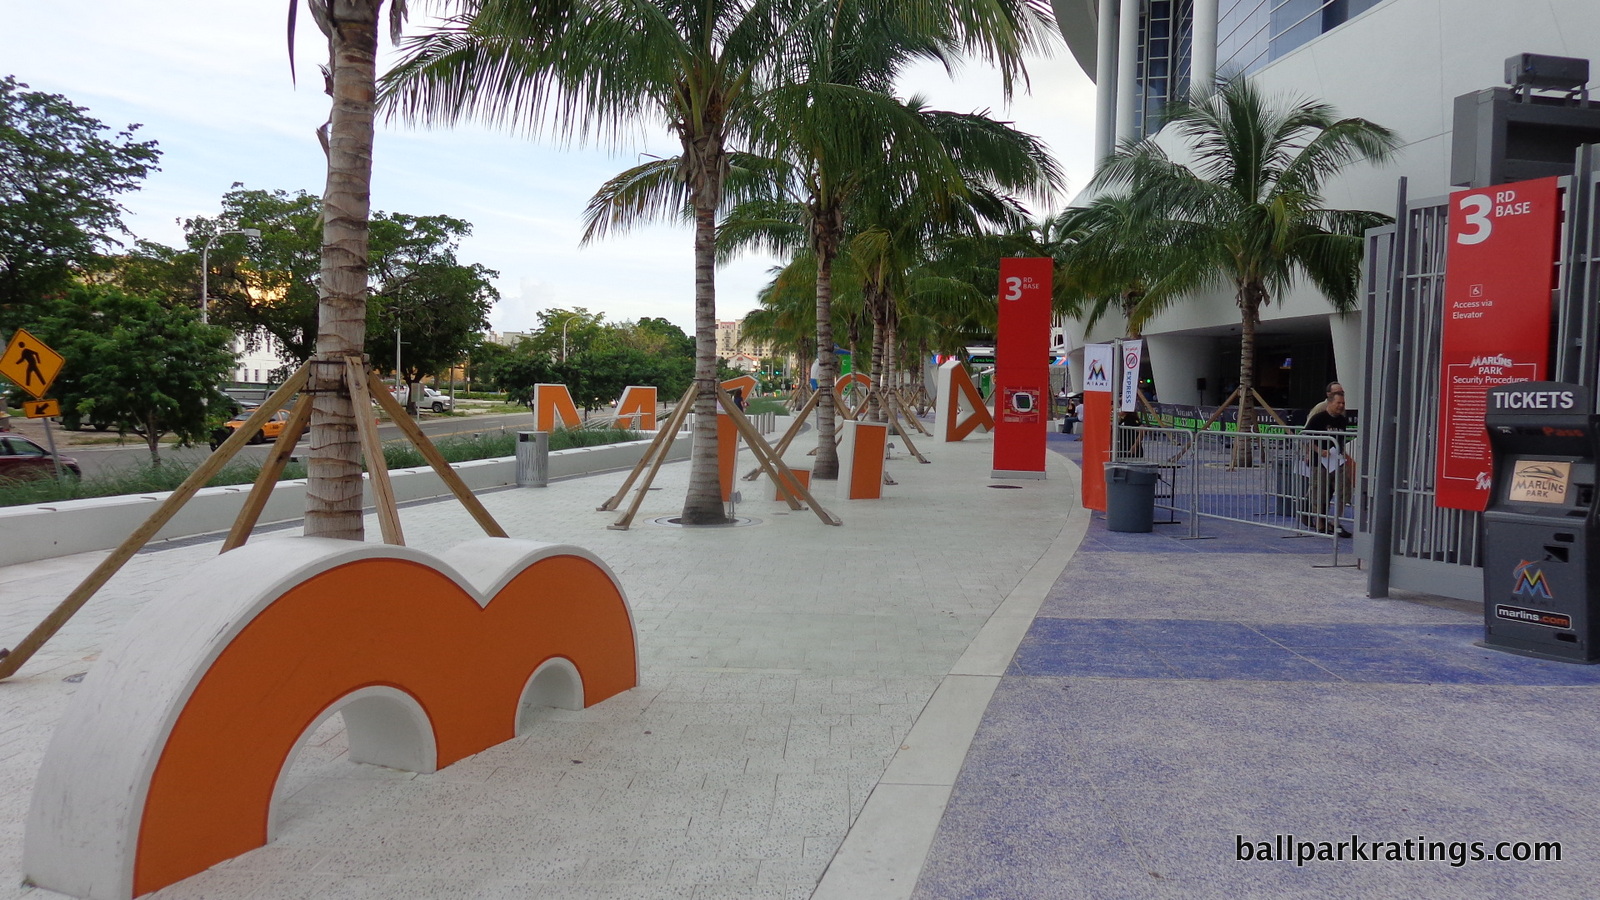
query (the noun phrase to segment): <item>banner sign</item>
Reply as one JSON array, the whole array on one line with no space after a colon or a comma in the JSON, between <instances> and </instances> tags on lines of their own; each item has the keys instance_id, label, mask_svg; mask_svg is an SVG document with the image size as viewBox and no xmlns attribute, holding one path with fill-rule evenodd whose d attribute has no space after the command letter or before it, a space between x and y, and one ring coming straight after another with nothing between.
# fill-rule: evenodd
<instances>
[{"instance_id":1,"label":"banner sign","mask_svg":"<svg viewBox=\"0 0 1600 900\"><path fill-rule=\"evenodd\" d=\"M1547 374L1551 294L1555 284L1560 214L1558 179L1553 177L1460 192L1451 197L1442 326L1441 379L1438 430L1436 506L1482 512L1489 498L1491 462L1484 417L1488 389L1516 382L1544 380Z\"/></svg>"},{"instance_id":2,"label":"banner sign","mask_svg":"<svg viewBox=\"0 0 1600 900\"><path fill-rule=\"evenodd\" d=\"M1004 258L1000 260L999 309L996 349L995 433L992 477L1041 478L1045 476L1047 424L1042 408L1049 394L1050 337L1053 259L1046 258Z\"/></svg>"},{"instance_id":3,"label":"banner sign","mask_svg":"<svg viewBox=\"0 0 1600 900\"><path fill-rule=\"evenodd\" d=\"M1080 414L1083 449L1081 483L1082 502L1087 509L1106 511L1106 491L1104 464L1109 460L1111 445L1113 394L1112 373L1119 371L1114 346L1109 344L1091 344L1084 347L1084 401Z\"/></svg>"},{"instance_id":4,"label":"banner sign","mask_svg":"<svg viewBox=\"0 0 1600 900\"><path fill-rule=\"evenodd\" d=\"M1122 370L1120 392L1120 411L1125 412L1137 412L1138 385L1142 361L1142 340L1128 340L1122 344Z\"/></svg>"},{"instance_id":5,"label":"banner sign","mask_svg":"<svg viewBox=\"0 0 1600 900\"><path fill-rule=\"evenodd\" d=\"M1091 344L1084 347L1085 363L1084 391L1089 392L1108 392L1112 390L1110 376L1113 366L1114 347L1109 344Z\"/></svg>"}]
</instances>

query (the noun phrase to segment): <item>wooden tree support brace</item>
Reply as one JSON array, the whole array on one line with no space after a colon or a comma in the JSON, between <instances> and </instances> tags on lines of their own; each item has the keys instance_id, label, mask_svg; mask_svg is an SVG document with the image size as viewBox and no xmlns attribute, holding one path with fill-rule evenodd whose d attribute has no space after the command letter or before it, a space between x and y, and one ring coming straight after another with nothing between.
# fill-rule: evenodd
<instances>
[{"instance_id":1,"label":"wooden tree support brace","mask_svg":"<svg viewBox=\"0 0 1600 900\"><path fill-rule=\"evenodd\" d=\"M890 420L895 430L905 442L906 448L921 464L930 464L929 460L920 453L914 444L908 430L902 425L902 419L909 417L896 401L890 404Z\"/></svg>"},{"instance_id":2,"label":"wooden tree support brace","mask_svg":"<svg viewBox=\"0 0 1600 900\"><path fill-rule=\"evenodd\" d=\"M140 549L153 537L202 486L219 472L248 441L303 385L309 369L303 364L209 457L159 506L155 512L104 560L31 632L16 647L0 652L0 680L11 676L46 642Z\"/></svg>"},{"instance_id":3,"label":"wooden tree support brace","mask_svg":"<svg viewBox=\"0 0 1600 900\"><path fill-rule=\"evenodd\" d=\"M719 401L724 409L732 416L736 427L745 438L758 460L777 484L779 494L788 501L792 510L800 508L794 493L807 504L826 525L841 525L842 521L822 507L813 497L806 486L802 485L792 472L774 452L733 401L726 391L718 385L717 392Z\"/></svg>"},{"instance_id":4,"label":"wooden tree support brace","mask_svg":"<svg viewBox=\"0 0 1600 900\"><path fill-rule=\"evenodd\" d=\"M726 392L719 385L718 392L718 402L730 416L740 437L750 446L752 454L756 457L759 469L766 472L778 485L778 497L786 502L791 510L802 509L802 504L787 487L771 458L773 450L763 439ZM794 478L792 471L785 466L782 469L782 476L790 479Z\"/></svg>"},{"instance_id":5,"label":"wooden tree support brace","mask_svg":"<svg viewBox=\"0 0 1600 900\"><path fill-rule=\"evenodd\" d=\"M774 449L774 454L780 458L788 449L791 443L801 432L808 418L816 406L820 396L820 392L813 392L805 404L796 414L791 424ZM742 480L753 481L757 479L763 470L758 466L745 475Z\"/></svg>"},{"instance_id":6,"label":"wooden tree support brace","mask_svg":"<svg viewBox=\"0 0 1600 900\"><path fill-rule=\"evenodd\" d=\"M509 537L497 523L425 434L372 371L366 374L368 392L430 464L443 481L489 537Z\"/></svg>"},{"instance_id":7,"label":"wooden tree support brace","mask_svg":"<svg viewBox=\"0 0 1600 900\"><path fill-rule=\"evenodd\" d=\"M1139 404L1153 417L1159 427L1168 427L1168 424L1163 418L1161 414L1149 401L1142 393L1136 393Z\"/></svg>"},{"instance_id":8,"label":"wooden tree support brace","mask_svg":"<svg viewBox=\"0 0 1600 900\"><path fill-rule=\"evenodd\" d=\"M630 476L629 484L648 463L643 480L638 486L636 495L626 511L611 525L607 526L608 530L628 530L672 444L680 428L693 406L699 385L691 385L668 424L662 431ZM617 496L619 500L627 491L627 483ZM653 454L649 452L652 448L657 451Z\"/></svg>"},{"instance_id":9,"label":"wooden tree support brace","mask_svg":"<svg viewBox=\"0 0 1600 900\"><path fill-rule=\"evenodd\" d=\"M909 399L902 393L896 397L900 410L910 424L925 436L931 436L932 432L918 419L908 411L908 408L916 405L915 397Z\"/></svg>"},{"instance_id":10,"label":"wooden tree support brace","mask_svg":"<svg viewBox=\"0 0 1600 900\"><path fill-rule=\"evenodd\" d=\"M1228 407L1240 399L1240 391L1237 387L1223 403L1213 413L1202 425L1199 430L1205 431L1224 414Z\"/></svg>"},{"instance_id":11,"label":"wooden tree support brace","mask_svg":"<svg viewBox=\"0 0 1600 900\"><path fill-rule=\"evenodd\" d=\"M1256 390L1252 387L1251 391L1258 404L1267 411L1272 418L1282 427L1286 429L1290 427L1286 421L1282 418L1270 404L1266 402Z\"/></svg>"},{"instance_id":12,"label":"wooden tree support brace","mask_svg":"<svg viewBox=\"0 0 1600 900\"><path fill-rule=\"evenodd\" d=\"M692 406L693 396L697 388L692 384L680 400L677 406L665 421L661 423L655 437L617 492L596 510L602 512L615 510L626 495L638 477L658 454L664 455L675 439L677 433Z\"/></svg>"},{"instance_id":13,"label":"wooden tree support brace","mask_svg":"<svg viewBox=\"0 0 1600 900\"><path fill-rule=\"evenodd\" d=\"M404 540L394 493L371 405L371 399L367 390L365 365L359 357L346 357L346 377L354 410L358 433L371 487L382 538L385 544L404 546Z\"/></svg>"},{"instance_id":14,"label":"wooden tree support brace","mask_svg":"<svg viewBox=\"0 0 1600 900\"><path fill-rule=\"evenodd\" d=\"M231 529L220 552L225 553L246 543L269 499L273 489L289 460L293 449L311 419L313 396L305 393L297 402L290 416L261 469L244 506Z\"/></svg>"}]
</instances>

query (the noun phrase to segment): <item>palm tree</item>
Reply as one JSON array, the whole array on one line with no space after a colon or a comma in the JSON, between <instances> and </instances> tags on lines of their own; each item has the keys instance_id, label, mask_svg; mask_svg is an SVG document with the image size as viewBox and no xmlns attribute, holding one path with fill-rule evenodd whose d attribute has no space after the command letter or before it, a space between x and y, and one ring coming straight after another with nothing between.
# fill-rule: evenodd
<instances>
[{"instance_id":1,"label":"palm tree","mask_svg":"<svg viewBox=\"0 0 1600 900\"><path fill-rule=\"evenodd\" d=\"M1242 76L1222 82L1213 94L1172 109L1165 126L1186 141L1189 163L1174 162L1152 138L1127 144L1103 163L1092 186L1125 189L1126 199L1156 233L1167 232L1166 269L1145 275L1146 292L1132 309L1130 320L1142 322L1197 291L1230 284L1241 314L1239 430L1254 431L1253 370L1256 331L1262 307L1287 291L1297 278L1309 279L1339 311L1354 309L1358 296L1364 230L1390 222L1386 215L1370 211L1329 209L1323 205L1324 183L1348 164L1389 159L1399 142L1393 131L1360 118L1340 118L1328 104L1304 100L1275 105Z\"/></svg>"},{"instance_id":2,"label":"palm tree","mask_svg":"<svg viewBox=\"0 0 1600 900\"><path fill-rule=\"evenodd\" d=\"M401 117L428 124L450 124L468 116L527 131L546 127L566 139L615 141L625 129L643 122L663 122L680 140L682 154L666 169L655 163L624 173L601 190L614 202L591 204L590 237L648 216L689 209L694 225L697 400L690 484L681 518L686 525L727 522L718 487L716 443L715 230L733 161L730 147L748 133L751 102L778 74L794 5L790 0L593 0L589 2L542 3L531 0L461 0L462 12L432 33L408 40L402 62L384 78L383 97Z\"/></svg>"},{"instance_id":3,"label":"palm tree","mask_svg":"<svg viewBox=\"0 0 1600 900\"><path fill-rule=\"evenodd\" d=\"M354 406L344 387L345 358L363 355L366 326L367 272L377 36L384 0L307 0L313 19L329 41L328 88L333 108L323 138L327 161L327 180L323 203L323 253L320 279L317 347L307 388L313 393L305 532L307 536L363 540L363 482ZM392 0L389 11L392 36L397 38L406 14L406 0ZM289 10L291 68L294 26L298 0L292 0Z\"/></svg>"},{"instance_id":4,"label":"palm tree","mask_svg":"<svg viewBox=\"0 0 1600 900\"><path fill-rule=\"evenodd\" d=\"M899 354L897 337L901 306L920 295L948 296L946 285L925 268L930 248L953 238L1015 229L1025 221L1025 211L1013 196L1016 192L1035 199L1045 199L1062 186L1062 174L1041 141L983 113L962 114L925 109L917 97L907 104L916 111L957 174L955 192L940 177L930 181L917 171L875 170L856 205L858 224L869 226L851 243L859 265L866 273L867 293L874 326L874 397L887 392ZM997 304L992 286L999 282L996 276L985 292L987 305Z\"/></svg>"},{"instance_id":5,"label":"palm tree","mask_svg":"<svg viewBox=\"0 0 1600 900\"><path fill-rule=\"evenodd\" d=\"M784 162L782 190L791 210L775 213L788 224L799 226L816 270L816 344L819 367L818 442L812 478L837 478L833 389L839 371L833 330L834 268L846 240L848 211L855 198L885 173L917 172L927 185L938 181L949 195L963 191L959 170L916 104L903 104L892 95L896 76L907 63L920 59L940 60L948 69L957 54L972 53L995 65L1002 72L1005 95L1009 98L1015 79L1024 73L1022 54L1044 47L1054 33L1047 5L1030 0L942 3L919 0L843 0L815 4L797 27L804 55L796 58L805 75L770 91L762 99L764 144L775 149ZM859 336L859 326L851 334L852 345Z\"/></svg>"}]
</instances>

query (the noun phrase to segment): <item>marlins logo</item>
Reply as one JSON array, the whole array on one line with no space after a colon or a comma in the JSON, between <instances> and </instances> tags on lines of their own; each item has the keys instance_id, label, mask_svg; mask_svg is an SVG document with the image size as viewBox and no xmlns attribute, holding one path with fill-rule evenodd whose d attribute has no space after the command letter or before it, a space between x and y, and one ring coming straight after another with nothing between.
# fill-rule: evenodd
<instances>
[{"instance_id":1,"label":"marlins logo","mask_svg":"<svg viewBox=\"0 0 1600 900\"><path fill-rule=\"evenodd\" d=\"M1098 359L1091 361L1087 373L1087 381L1090 383L1105 383L1109 380L1104 367Z\"/></svg>"},{"instance_id":2,"label":"marlins logo","mask_svg":"<svg viewBox=\"0 0 1600 900\"><path fill-rule=\"evenodd\" d=\"M1535 563L1528 561L1522 561L1514 570L1514 595L1545 599L1552 599L1547 580L1541 570L1532 568Z\"/></svg>"}]
</instances>

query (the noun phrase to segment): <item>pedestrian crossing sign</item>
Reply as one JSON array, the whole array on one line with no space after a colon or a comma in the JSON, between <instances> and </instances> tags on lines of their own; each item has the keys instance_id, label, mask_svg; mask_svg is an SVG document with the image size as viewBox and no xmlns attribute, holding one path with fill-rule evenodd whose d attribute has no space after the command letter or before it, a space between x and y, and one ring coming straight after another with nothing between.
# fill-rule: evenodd
<instances>
[{"instance_id":1,"label":"pedestrian crossing sign","mask_svg":"<svg viewBox=\"0 0 1600 900\"><path fill-rule=\"evenodd\" d=\"M53 399L45 400L30 400L23 403L27 418L40 418L57 417L61 416L59 400Z\"/></svg>"},{"instance_id":2,"label":"pedestrian crossing sign","mask_svg":"<svg viewBox=\"0 0 1600 900\"><path fill-rule=\"evenodd\" d=\"M64 363L62 356L23 329L17 329L0 359L0 375L4 375L36 399L44 399L44 395L59 373Z\"/></svg>"}]
</instances>

